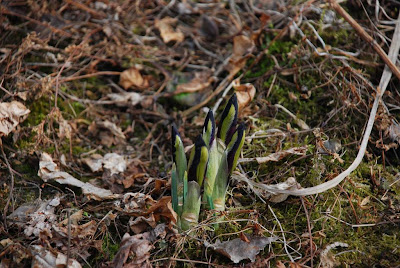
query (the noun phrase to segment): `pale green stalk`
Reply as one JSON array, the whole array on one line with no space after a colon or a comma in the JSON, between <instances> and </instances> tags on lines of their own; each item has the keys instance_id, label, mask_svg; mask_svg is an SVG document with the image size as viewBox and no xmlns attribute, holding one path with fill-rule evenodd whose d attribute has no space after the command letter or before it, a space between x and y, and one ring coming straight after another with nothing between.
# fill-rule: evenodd
<instances>
[{"instance_id":1,"label":"pale green stalk","mask_svg":"<svg viewBox=\"0 0 400 268\"><path fill-rule=\"evenodd\" d=\"M226 156L226 152L223 152L220 163L217 175L215 180L214 185L212 196L213 208L214 209L218 211L224 211L225 209L225 196L227 188L229 173L228 164Z\"/></svg>"},{"instance_id":2,"label":"pale green stalk","mask_svg":"<svg viewBox=\"0 0 400 268\"><path fill-rule=\"evenodd\" d=\"M203 201L206 202L208 208L213 209L214 207L213 203L212 198L214 187L215 182L218 171L220 167L221 160L225 150L225 146L221 140L217 139L213 143L209 151L209 158L204 186L204 190Z\"/></svg>"},{"instance_id":3,"label":"pale green stalk","mask_svg":"<svg viewBox=\"0 0 400 268\"><path fill-rule=\"evenodd\" d=\"M172 202L172 206L175 212L177 212L179 215L178 210L178 179L176 171L176 166L174 162L173 164L171 174L171 192Z\"/></svg>"},{"instance_id":4,"label":"pale green stalk","mask_svg":"<svg viewBox=\"0 0 400 268\"><path fill-rule=\"evenodd\" d=\"M182 229L183 230L187 230L194 226L198 223L199 216L201 203L200 188L199 184L195 181L189 181L188 184L188 189L187 194L183 208L183 210L182 214L180 218L180 225Z\"/></svg>"}]
</instances>

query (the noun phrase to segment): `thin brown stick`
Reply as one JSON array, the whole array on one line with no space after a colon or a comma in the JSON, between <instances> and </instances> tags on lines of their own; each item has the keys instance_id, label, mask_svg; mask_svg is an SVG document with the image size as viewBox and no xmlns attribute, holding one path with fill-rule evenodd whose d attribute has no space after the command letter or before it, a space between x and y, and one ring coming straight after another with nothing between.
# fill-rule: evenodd
<instances>
[{"instance_id":1,"label":"thin brown stick","mask_svg":"<svg viewBox=\"0 0 400 268\"><path fill-rule=\"evenodd\" d=\"M67 82L71 81L76 80L93 77L103 75L120 75L121 73L122 72L112 71L101 71L99 72L88 74L72 77L68 77L60 80L60 83Z\"/></svg>"},{"instance_id":2,"label":"thin brown stick","mask_svg":"<svg viewBox=\"0 0 400 268\"><path fill-rule=\"evenodd\" d=\"M13 202L14 198L13 194L15 181L13 171L5 153L3 148L3 144L1 138L0 140L0 149L5 162L10 173L11 179L10 189L10 193L6 203L3 211L4 219L4 226L7 226L6 222L6 218L8 210L8 208L11 202Z\"/></svg>"},{"instance_id":3,"label":"thin brown stick","mask_svg":"<svg viewBox=\"0 0 400 268\"><path fill-rule=\"evenodd\" d=\"M329 2L332 8L344 18L354 29L361 37L363 39L371 45L385 63L390 69L397 78L400 79L400 71L396 66L389 58L387 54L385 52L369 34L350 16L336 1L337 0L329 0Z\"/></svg>"}]
</instances>

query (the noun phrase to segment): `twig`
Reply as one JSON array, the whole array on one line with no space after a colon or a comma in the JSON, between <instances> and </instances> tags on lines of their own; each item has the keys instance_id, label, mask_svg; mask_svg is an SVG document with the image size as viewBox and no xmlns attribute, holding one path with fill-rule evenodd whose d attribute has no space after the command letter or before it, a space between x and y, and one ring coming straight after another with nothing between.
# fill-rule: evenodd
<instances>
[{"instance_id":1,"label":"twig","mask_svg":"<svg viewBox=\"0 0 400 268\"><path fill-rule=\"evenodd\" d=\"M71 81L76 80L93 77L103 75L120 75L121 73L122 72L112 71L101 71L99 72L88 74L72 77L68 77L60 80L60 83L67 82Z\"/></svg>"},{"instance_id":2,"label":"twig","mask_svg":"<svg viewBox=\"0 0 400 268\"><path fill-rule=\"evenodd\" d=\"M369 43L382 59L390 69L392 73L396 75L399 80L400 78L400 71L393 62L396 62L397 56L396 58L392 58L385 53L385 52L369 34L350 16L335 0L329 0L330 6L343 17L365 41ZM399 36L400 32L397 31L399 22L397 22L396 30L393 36L392 45L395 40ZM396 35L397 32L397 37ZM390 50L389 53L390 55Z\"/></svg>"},{"instance_id":3,"label":"twig","mask_svg":"<svg viewBox=\"0 0 400 268\"><path fill-rule=\"evenodd\" d=\"M283 106L279 104L274 104L275 107L280 109L289 115L302 130L309 130L310 128L306 123L291 112L286 108Z\"/></svg>"},{"instance_id":4,"label":"twig","mask_svg":"<svg viewBox=\"0 0 400 268\"><path fill-rule=\"evenodd\" d=\"M10 202L14 200L13 193L14 189L14 185L15 181L13 171L10 165L6 155L4 151L3 146L2 139L0 139L0 146L1 152L8 169L9 169L10 174L11 178L10 191L9 197L4 207L3 213L4 217L4 226L8 226L6 224L6 217L10 203Z\"/></svg>"}]
</instances>

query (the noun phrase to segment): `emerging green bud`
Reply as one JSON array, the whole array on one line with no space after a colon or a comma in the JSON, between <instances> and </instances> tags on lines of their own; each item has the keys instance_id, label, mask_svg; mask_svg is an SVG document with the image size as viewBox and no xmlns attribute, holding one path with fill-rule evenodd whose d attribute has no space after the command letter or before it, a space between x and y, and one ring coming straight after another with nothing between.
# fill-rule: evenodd
<instances>
[{"instance_id":1,"label":"emerging green bud","mask_svg":"<svg viewBox=\"0 0 400 268\"><path fill-rule=\"evenodd\" d=\"M183 179L184 173L187 167L187 161L186 156L184 151L184 147L178 131L174 125L173 124L171 129L172 141L172 151L173 161L175 162L177 171L178 181L179 182L183 181Z\"/></svg>"},{"instance_id":2,"label":"emerging green bud","mask_svg":"<svg viewBox=\"0 0 400 268\"><path fill-rule=\"evenodd\" d=\"M238 110L238 106L236 94L234 94L229 100L223 111L219 124L217 137L221 139L225 144L229 143L234 132L236 127L237 122Z\"/></svg>"},{"instance_id":3,"label":"emerging green bud","mask_svg":"<svg viewBox=\"0 0 400 268\"><path fill-rule=\"evenodd\" d=\"M238 126L238 127L234 133L230 142L227 147L227 157L228 169L231 174L233 171L236 167L245 138L245 127L244 123L243 123Z\"/></svg>"},{"instance_id":4,"label":"emerging green bud","mask_svg":"<svg viewBox=\"0 0 400 268\"><path fill-rule=\"evenodd\" d=\"M200 187L202 186L203 180L205 175L208 159L208 150L206 144L200 134L196 139L194 146L192 149L189 161L188 168L188 180L191 181L197 181Z\"/></svg>"},{"instance_id":5,"label":"emerging green bud","mask_svg":"<svg viewBox=\"0 0 400 268\"><path fill-rule=\"evenodd\" d=\"M203 132L202 136L208 148L210 148L215 138L215 128L216 128L214 116L212 110L210 109L205 120L203 128Z\"/></svg>"},{"instance_id":6,"label":"emerging green bud","mask_svg":"<svg viewBox=\"0 0 400 268\"><path fill-rule=\"evenodd\" d=\"M208 208L214 209L212 201L212 197L214 186L218 171L221 166L221 157L226 156L225 151L226 147L224 143L220 139L216 139L213 143L209 149L209 158L204 185L204 197L203 201L207 203Z\"/></svg>"}]
</instances>

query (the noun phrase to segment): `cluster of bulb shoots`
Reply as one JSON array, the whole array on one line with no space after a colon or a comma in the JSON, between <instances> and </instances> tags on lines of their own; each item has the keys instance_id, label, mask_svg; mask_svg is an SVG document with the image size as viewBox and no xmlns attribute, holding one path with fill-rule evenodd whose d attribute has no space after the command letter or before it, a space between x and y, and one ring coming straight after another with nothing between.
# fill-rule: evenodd
<instances>
[{"instance_id":1,"label":"cluster of bulb shoots","mask_svg":"<svg viewBox=\"0 0 400 268\"><path fill-rule=\"evenodd\" d=\"M245 138L245 124L237 125L238 109L238 105L235 93L230 99L224 109L218 125L218 130L216 127L214 116L211 110L208 113L203 126L202 134L197 137L191 150L190 156L188 162L186 157L183 144L177 129L172 125L172 149L173 159L171 191L173 208L178 216L177 225L183 230L187 230L194 226L198 223L202 202L206 208L218 211L225 211L225 197L230 176L236 167Z\"/></svg>"}]
</instances>

